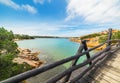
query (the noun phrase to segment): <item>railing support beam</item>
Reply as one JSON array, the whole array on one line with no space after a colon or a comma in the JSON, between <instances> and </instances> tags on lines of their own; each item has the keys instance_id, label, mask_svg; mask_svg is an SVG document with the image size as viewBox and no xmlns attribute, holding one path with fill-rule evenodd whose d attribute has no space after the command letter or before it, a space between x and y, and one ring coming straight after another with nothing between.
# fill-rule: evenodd
<instances>
[{"instance_id":1,"label":"railing support beam","mask_svg":"<svg viewBox=\"0 0 120 83\"><path fill-rule=\"evenodd\" d=\"M108 33L108 42L109 40L108 44L107 46L111 45L111 41L110 42L109 39L110 41L112 37L112 28L109 28Z\"/></svg>"},{"instance_id":2,"label":"railing support beam","mask_svg":"<svg viewBox=\"0 0 120 83\"><path fill-rule=\"evenodd\" d=\"M83 40L81 41L84 46L84 50L87 51L88 49L86 42L86 40ZM90 53L88 51L86 54L87 59L91 58L90 57ZM93 63L91 62L88 64L91 65Z\"/></svg>"},{"instance_id":3,"label":"railing support beam","mask_svg":"<svg viewBox=\"0 0 120 83\"><path fill-rule=\"evenodd\" d=\"M83 50L83 44L81 44L76 54L77 55L81 54ZM65 78L66 79L62 82L65 83L69 80L72 73L71 71ZM70 66L75 66L76 65L78 60L79 60L80 56L79 57L72 61L72 65Z\"/></svg>"}]
</instances>

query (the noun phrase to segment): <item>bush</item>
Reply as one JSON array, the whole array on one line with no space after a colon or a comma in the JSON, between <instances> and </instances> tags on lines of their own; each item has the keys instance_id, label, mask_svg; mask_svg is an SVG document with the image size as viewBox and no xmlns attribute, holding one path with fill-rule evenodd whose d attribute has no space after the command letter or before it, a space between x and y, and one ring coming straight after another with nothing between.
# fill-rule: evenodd
<instances>
[{"instance_id":1,"label":"bush","mask_svg":"<svg viewBox=\"0 0 120 83\"><path fill-rule=\"evenodd\" d=\"M95 34L91 34L81 37L81 40L88 38L97 37L98 36L102 36L98 33L93 33Z\"/></svg>"},{"instance_id":2,"label":"bush","mask_svg":"<svg viewBox=\"0 0 120 83\"><path fill-rule=\"evenodd\" d=\"M114 40L115 39L120 39L120 31L116 32L112 34L112 38L110 38ZM104 42L108 39L108 35L104 35L99 38L99 42L102 43Z\"/></svg>"}]
</instances>

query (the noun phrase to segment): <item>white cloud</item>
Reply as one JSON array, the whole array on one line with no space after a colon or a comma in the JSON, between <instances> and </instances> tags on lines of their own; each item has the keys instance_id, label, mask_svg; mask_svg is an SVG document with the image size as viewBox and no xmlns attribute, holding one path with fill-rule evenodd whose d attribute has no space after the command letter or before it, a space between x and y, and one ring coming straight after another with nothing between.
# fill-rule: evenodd
<instances>
[{"instance_id":1,"label":"white cloud","mask_svg":"<svg viewBox=\"0 0 120 83\"><path fill-rule=\"evenodd\" d=\"M13 21L9 22L11 21L8 22L4 21L6 22L1 21L0 23L0 27L2 27L2 26L6 28L7 30L11 30L16 34L22 34L35 35L46 36L44 35L55 36L66 36L64 37L69 36L67 37L74 36L81 36L86 34L90 34L95 32L99 32L103 30L108 30L108 28L112 27L114 29L120 29L119 25L120 27L120 24L119 23L114 25L115 24L105 25L107 26L101 25L92 26L94 25L88 25L88 27L85 26L87 25L79 26L69 25L61 23L51 23L35 22L11 22Z\"/></svg>"},{"instance_id":2,"label":"white cloud","mask_svg":"<svg viewBox=\"0 0 120 83\"><path fill-rule=\"evenodd\" d=\"M17 4L11 0L0 0L0 3L15 9L18 10L25 10L29 12L34 14L38 12L37 11L34 7L27 4L23 4L21 5Z\"/></svg>"},{"instance_id":3,"label":"white cloud","mask_svg":"<svg viewBox=\"0 0 120 83\"><path fill-rule=\"evenodd\" d=\"M29 12L34 14L38 12L37 11L34 7L27 4L28 5L22 5L22 8L28 11Z\"/></svg>"},{"instance_id":4,"label":"white cloud","mask_svg":"<svg viewBox=\"0 0 120 83\"><path fill-rule=\"evenodd\" d=\"M9 30L11 30L16 34L22 34L37 35L57 35L57 33L56 32L60 30L62 26L65 26L63 25L54 24L48 23L44 23L40 22L42 23L36 22L30 22L26 23L22 22L15 22L17 23L9 22L7 23L5 22L1 23L0 24L0 28L2 26Z\"/></svg>"},{"instance_id":5,"label":"white cloud","mask_svg":"<svg viewBox=\"0 0 120 83\"><path fill-rule=\"evenodd\" d=\"M100 23L115 22L119 20L120 18L120 3L119 5L120 0L67 0L68 6L67 4L67 9L66 11L68 15L66 19L67 21L71 20L80 19L80 17L84 18L84 20L85 22Z\"/></svg>"},{"instance_id":6,"label":"white cloud","mask_svg":"<svg viewBox=\"0 0 120 83\"><path fill-rule=\"evenodd\" d=\"M15 3L11 0L0 0L0 3L5 4L3 5L9 6L15 9L19 9L21 7L19 5Z\"/></svg>"}]
</instances>

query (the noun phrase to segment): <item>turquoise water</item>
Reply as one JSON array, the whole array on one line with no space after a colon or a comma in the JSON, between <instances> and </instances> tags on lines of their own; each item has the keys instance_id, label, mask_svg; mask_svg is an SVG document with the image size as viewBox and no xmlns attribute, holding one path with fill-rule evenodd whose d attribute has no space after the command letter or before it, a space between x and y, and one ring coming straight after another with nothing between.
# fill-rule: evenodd
<instances>
[{"instance_id":1,"label":"turquoise water","mask_svg":"<svg viewBox=\"0 0 120 83\"><path fill-rule=\"evenodd\" d=\"M48 64L52 62L53 62L69 57L75 55L80 45L79 43L72 42L68 39L62 38L35 38L37 39L26 40L16 41L19 47L22 48L27 48L35 51L39 51L41 52L39 56L40 58L41 59L46 60ZM87 57L81 57L79 61L80 62L81 62Z\"/></svg>"},{"instance_id":2,"label":"turquoise water","mask_svg":"<svg viewBox=\"0 0 120 83\"><path fill-rule=\"evenodd\" d=\"M48 64L62 59L75 55L75 54L77 51L80 45L79 43L72 42L68 39L60 38L36 38L38 39L26 40L16 41L19 47L22 48L27 48L35 51L39 51L41 52L39 56L40 58L41 59L46 61L47 63L45 64ZM50 77L55 75L63 71L67 68L70 67L71 62L69 63L68 63L53 69L38 75L29 79L28 78L28 83L43 83L50 78ZM82 57L79 59L79 63L83 61L86 57L82 56L84 57Z\"/></svg>"},{"instance_id":3,"label":"turquoise water","mask_svg":"<svg viewBox=\"0 0 120 83\"><path fill-rule=\"evenodd\" d=\"M49 58L50 57L54 59L56 61L73 55L76 53L79 46L79 44L74 42L69 41L69 39L57 38L36 38L38 39L28 40L17 41L17 43L19 46L19 47L23 48L27 48L39 51L41 52L41 56L40 54L41 57L44 56Z\"/></svg>"}]
</instances>

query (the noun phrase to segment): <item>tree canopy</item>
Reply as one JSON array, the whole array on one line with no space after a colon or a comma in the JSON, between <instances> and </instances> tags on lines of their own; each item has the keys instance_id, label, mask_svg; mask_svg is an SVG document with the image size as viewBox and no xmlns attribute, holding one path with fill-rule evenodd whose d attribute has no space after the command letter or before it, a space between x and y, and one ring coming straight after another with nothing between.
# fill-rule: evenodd
<instances>
[{"instance_id":1,"label":"tree canopy","mask_svg":"<svg viewBox=\"0 0 120 83\"><path fill-rule=\"evenodd\" d=\"M12 31L7 31L5 28L1 27L0 30L0 81L8 78L23 72L31 68L30 67L28 64L21 64L13 63L12 59L13 60L16 56L17 58L17 56L19 52L18 49L17 51L18 45L17 46L16 42L12 41L14 40L14 35Z\"/></svg>"}]
</instances>

